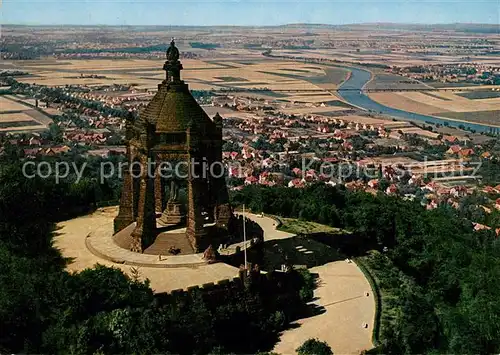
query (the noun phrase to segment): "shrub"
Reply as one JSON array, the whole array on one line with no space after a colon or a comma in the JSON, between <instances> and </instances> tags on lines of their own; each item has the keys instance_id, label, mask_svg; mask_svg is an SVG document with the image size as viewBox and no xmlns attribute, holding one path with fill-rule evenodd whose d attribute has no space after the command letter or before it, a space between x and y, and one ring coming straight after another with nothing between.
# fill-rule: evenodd
<instances>
[{"instance_id":1,"label":"shrub","mask_svg":"<svg viewBox=\"0 0 500 355\"><path fill-rule=\"evenodd\" d=\"M300 297L303 302L308 302L312 300L314 296L314 290L316 286L316 283L313 275L306 269L301 269L299 273L302 279L303 284L299 292Z\"/></svg>"}]
</instances>

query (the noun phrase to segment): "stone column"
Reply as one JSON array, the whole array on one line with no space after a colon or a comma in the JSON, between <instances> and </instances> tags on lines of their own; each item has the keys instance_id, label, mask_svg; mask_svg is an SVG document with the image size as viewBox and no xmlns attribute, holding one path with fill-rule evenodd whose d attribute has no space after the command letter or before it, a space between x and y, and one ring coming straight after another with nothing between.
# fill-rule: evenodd
<instances>
[{"instance_id":1,"label":"stone column","mask_svg":"<svg viewBox=\"0 0 500 355\"><path fill-rule=\"evenodd\" d=\"M154 180L148 176L148 172L146 168L147 164L147 157L142 157L141 162L143 165L142 174L140 178L138 213L136 222L137 222L136 226L132 234L132 240L130 248L133 251L138 252L142 252L155 241L156 233L156 218L154 210L155 210L154 187Z\"/></svg>"},{"instance_id":2,"label":"stone column","mask_svg":"<svg viewBox=\"0 0 500 355\"><path fill-rule=\"evenodd\" d=\"M215 197L215 210L214 212L216 225L220 228L229 229L229 226L233 217L233 212L229 202L229 197L225 180L225 176L211 178ZM222 121L222 117L217 113L214 117L214 121L216 125L216 129L213 142L214 146L213 153L214 151L214 162L222 162L222 130L223 126Z\"/></svg>"},{"instance_id":3,"label":"stone column","mask_svg":"<svg viewBox=\"0 0 500 355\"><path fill-rule=\"evenodd\" d=\"M203 216L201 214L201 208L199 195L200 193L200 182L193 178L191 176L188 181L188 215L187 230L186 234L188 239L196 253L204 250L207 246L207 241L205 240L206 234L204 226Z\"/></svg>"},{"instance_id":4,"label":"stone column","mask_svg":"<svg viewBox=\"0 0 500 355\"><path fill-rule=\"evenodd\" d=\"M125 228L129 225L134 222L135 218L134 203L133 197L134 199L133 180L129 167L127 167L123 172L123 184L120 203L119 212L118 216L114 220L114 234Z\"/></svg>"},{"instance_id":5,"label":"stone column","mask_svg":"<svg viewBox=\"0 0 500 355\"><path fill-rule=\"evenodd\" d=\"M158 166L155 172L154 188L155 198L155 212L158 213L162 213L163 209L164 201L164 192L161 174L160 173L159 168Z\"/></svg>"}]
</instances>

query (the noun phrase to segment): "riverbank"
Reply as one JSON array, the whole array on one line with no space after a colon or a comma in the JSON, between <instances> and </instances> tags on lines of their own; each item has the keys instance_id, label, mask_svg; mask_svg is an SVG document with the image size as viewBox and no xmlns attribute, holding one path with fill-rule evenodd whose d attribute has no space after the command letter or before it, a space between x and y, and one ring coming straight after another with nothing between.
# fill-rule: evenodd
<instances>
[{"instance_id":1,"label":"riverbank","mask_svg":"<svg viewBox=\"0 0 500 355\"><path fill-rule=\"evenodd\" d=\"M365 110L397 118L425 123L438 124L448 126L462 126L468 130L473 130L479 132L489 132L491 128L499 128L499 126L491 125L485 125L462 120L434 116L424 115L418 113L397 109L383 105L375 101L363 92L363 88L374 78L373 74L368 70L352 67L350 67L352 74L350 78L339 87L338 94L348 103Z\"/></svg>"},{"instance_id":2,"label":"riverbank","mask_svg":"<svg viewBox=\"0 0 500 355\"><path fill-rule=\"evenodd\" d=\"M354 64L333 60L326 59L320 61L297 57L278 56L266 55L266 57L283 60L304 61L329 67L336 67L349 70L350 74L340 85L335 94L343 100L353 106L364 111L368 111L398 119L416 122L460 128L470 131L474 131L480 133L488 133L493 129L499 129L500 125L490 124L474 123L466 120L432 115L427 115L405 110L399 109L384 105L372 99L367 95L363 91L366 86L375 79L375 74L367 68L362 68ZM384 69L377 66L376 69Z\"/></svg>"}]
</instances>

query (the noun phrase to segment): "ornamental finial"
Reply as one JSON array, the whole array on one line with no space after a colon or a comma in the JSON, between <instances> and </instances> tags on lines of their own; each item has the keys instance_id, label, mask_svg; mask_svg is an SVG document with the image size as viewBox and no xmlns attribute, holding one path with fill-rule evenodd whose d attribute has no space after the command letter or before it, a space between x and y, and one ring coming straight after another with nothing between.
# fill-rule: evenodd
<instances>
[{"instance_id":1,"label":"ornamental finial","mask_svg":"<svg viewBox=\"0 0 500 355\"><path fill-rule=\"evenodd\" d=\"M167 61L164 64L163 68L166 72L166 82L171 83L177 83L181 82L180 77L180 72L183 68L179 60L180 54L178 49L175 45L175 40L176 39L172 38L170 45L166 52Z\"/></svg>"},{"instance_id":2,"label":"ornamental finial","mask_svg":"<svg viewBox=\"0 0 500 355\"><path fill-rule=\"evenodd\" d=\"M170 44L170 47L168 48L166 53L167 59L170 62L177 62L179 59L179 51L177 47L175 45L175 40L173 37Z\"/></svg>"}]
</instances>

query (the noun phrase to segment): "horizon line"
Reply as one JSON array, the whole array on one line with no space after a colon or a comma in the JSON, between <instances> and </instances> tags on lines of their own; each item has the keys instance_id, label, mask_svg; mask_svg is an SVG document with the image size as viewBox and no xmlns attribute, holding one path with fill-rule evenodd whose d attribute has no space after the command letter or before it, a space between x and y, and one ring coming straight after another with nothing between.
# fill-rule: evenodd
<instances>
[{"instance_id":1,"label":"horizon line","mask_svg":"<svg viewBox=\"0 0 500 355\"><path fill-rule=\"evenodd\" d=\"M452 22L432 23L410 22L356 22L344 24L316 23L292 23L261 25L232 25L228 24L208 25L176 25L154 24L85 24L68 23L66 24L44 24L22 23L5 23L1 26L12 26L41 27L58 26L97 27L204 27L208 28L212 27L250 27L259 28L274 27L297 26L334 26L338 27L353 26L382 25L396 25L419 26L438 26L461 25L473 25L494 26L498 27L500 32L500 23L474 22Z\"/></svg>"}]
</instances>

